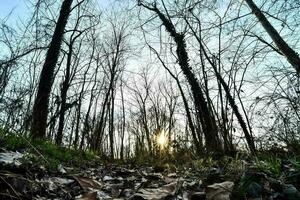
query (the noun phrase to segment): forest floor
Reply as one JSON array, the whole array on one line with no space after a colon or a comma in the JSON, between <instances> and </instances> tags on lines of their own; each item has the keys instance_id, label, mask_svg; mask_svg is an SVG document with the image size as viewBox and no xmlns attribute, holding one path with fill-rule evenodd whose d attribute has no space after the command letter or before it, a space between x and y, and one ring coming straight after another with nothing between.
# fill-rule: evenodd
<instances>
[{"instance_id":1,"label":"forest floor","mask_svg":"<svg viewBox=\"0 0 300 200\"><path fill-rule=\"evenodd\" d=\"M118 161L110 162L91 153L65 149L46 142L36 142L29 145L11 136L0 137L0 200L13 199L70 199L85 200L108 199L167 199L198 200L205 199L212 200L245 199L257 200L262 199L278 199L296 200L300 199L300 162L296 157L290 158L281 158L274 156L262 156L254 158L249 156L226 157L216 160L209 158L196 159L181 163L167 162L158 157L155 162L138 163L134 160L123 162Z\"/></svg>"}]
</instances>

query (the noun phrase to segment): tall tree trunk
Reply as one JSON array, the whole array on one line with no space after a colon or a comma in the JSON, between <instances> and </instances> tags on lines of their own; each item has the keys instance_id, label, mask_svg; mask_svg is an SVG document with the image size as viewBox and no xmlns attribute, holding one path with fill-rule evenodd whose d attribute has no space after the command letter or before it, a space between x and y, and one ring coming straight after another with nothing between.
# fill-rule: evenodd
<instances>
[{"instance_id":1,"label":"tall tree trunk","mask_svg":"<svg viewBox=\"0 0 300 200\"><path fill-rule=\"evenodd\" d=\"M74 128L76 121L76 117L75 116L77 115L75 115L73 121L72 119L71 127L70 136L69 134L68 148L70 149L72 145L73 134Z\"/></svg>"},{"instance_id":2,"label":"tall tree trunk","mask_svg":"<svg viewBox=\"0 0 300 200\"><path fill-rule=\"evenodd\" d=\"M75 149L77 149L79 141L79 136L80 122L81 112L82 102L84 95L85 86L88 72L91 66L95 49L94 44L93 42L93 46L91 55L88 66L84 73L84 76L82 85L81 90L79 94L77 110L78 110L76 122L75 133L75 137L74 142L73 144ZM93 95L94 87L95 89L97 83L96 79L97 79L98 68L97 66L94 76L95 76L94 83L91 90L90 102L89 104L87 113L85 118L83 130L85 131L87 127L86 125L88 125L88 121L87 121L89 116L93 98L94 94ZM81 144L80 142L80 147L82 147ZM83 138L83 133L82 136Z\"/></svg>"},{"instance_id":3,"label":"tall tree trunk","mask_svg":"<svg viewBox=\"0 0 300 200\"><path fill-rule=\"evenodd\" d=\"M237 118L240 125L243 131L249 148L252 153L255 154L256 149L255 146L254 141L252 136L248 130L247 126L244 119L239 111L234 99L230 92L230 90L228 86L220 74L217 70L215 66L213 67L217 77L223 87L227 97L230 105Z\"/></svg>"},{"instance_id":4,"label":"tall tree trunk","mask_svg":"<svg viewBox=\"0 0 300 200\"><path fill-rule=\"evenodd\" d=\"M90 126L89 117L94 98L92 92L91 93L91 94L89 102L88 109L85 116L83 124L83 128L81 137L81 141L79 146L79 150L80 148L82 151L84 144L84 140L87 135L88 134L90 130ZM74 144L75 148L77 146L77 142L79 139L79 128L78 130L77 135L75 139ZM76 123L79 124L79 121Z\"/></svg>"},{"instance_id":5,"label":"tall tree trunk","mask_svg":"<svg viewBox=\"0 0 300 200\"><path fill-rule=\"evenodd\" d=\"M110 89L112 86L113 82L114 81L110 80L109 88L105 96L105 99L104 99L101 111L100 119L99 120L96 124L96 127L93 133L93 140L91 146L92 149L95 150L99 149L100 141L102 133L102 130L104 126L105 120L104 121L105 115L105 109L109 106L107 106L109 102L110 93Z\"/></svg>"},{"instance_id":6,"label":"tall tree trunk","mask_svg":"<svg viewBox=\"0 0 300 200\"><path fill-rule=\"evenodd\" d=\"M142 102L143 106L142 104L142 125L144 129L145 133L148 146L148 150L151 155L153 152L151 139L150 134L150 132L147 120L147 112L145 102ZM144 141L143 139L142 141Z\"/></svg>"},{"instance_id":7,"label":"tall tree trunk","mask_svg":"<svg viewBox=\"0 0 300 200\"><path fill-rule=\"evenodd\" d=\"M122 117L121 134L121 140L120 155L120 159L123 160L124 158L124 142L125 130L126 120L125 109L124 98L123 85L123 81L121 79L121 93L122 109Z\"/></svg>"},{"instance_id":8,"label":"tall tree trunk","mask_svg":"<svg viewBox=\"0 0 300 200\"><path fill-rule=\"evenodd\" d=\"M234 99L230 92L230 90L227 84L224 80L220 73L218 71L216 64L211 59L207 53L203 44L200 37L197 34L188 21L186 20L187 23L191 29L196 39L200 45L201 50L202 50L205 57L213 68L214 71L218 80L222 86L226 94L226 96L233 111L238 120L239 123L243 131L248 145L250 150L254 155L255 153L255 146L252 135L251 134L248 130L247 126L240 112L239 111Z\"/></svg>"},{"instance_id":9,"label":"tall tree trunk","mask_svg":"<svg viewBox=\"0 0 300 200\"><path fill-rule=\"evenodd\" d=\"M175 81L179 89L183 102L187 117L188 123L193 139L194 144L196 148L196 152L199 154L200 154L204 151L201 148L202 145L201 144L202 141L197 137L196 130L194 126L191 113L189 109L188 102L186 98L182 87L179 80L171 71L165 64L159 55L159 54L155 49L150 46L149 46L151 50L155 53L163 66L168 72L170 75Z\"/></svg>"},{"instance_id":10,"label":"tall tree trunk","mask_svg":"<svg viewBox=\"0 0 300 200\"><path fill-rule=\"evenodd\" d=\"M174 40L177 46L176 52L178 57L178 61L181 68L190 86L192 93L197 114L200 118L203 132L205 137L206 148L207 152L213 152L222 153L222 149L221 142L218 136L218 131L215 119L212 113L209 109L208 104L205 99L204 95L199 83L196 78L195 74L191 71L188 60L189 60L188 55L186 49L186 45L184 35L177 33L175 28L171 21L157 8L155 3L152 8L139 2L142 6L156 13L161 20L167 31L171 36Z\"/></svg>"},{"instance_id":11,"label":"tall tree trunk","mask_svg":"<svg viewBox=\"0 0 300 200\"><path fill-rule=\"evenodd\" d=\"M54 78L54 73L56 64L58 59L62 41L65 27L71 10L72 0L64 0L61 7L60 13L55 29L48 51L46 57L41 73L40 78L37 95L35 101L33 108L32 120L31 131L31 136L34 138L43 138L46 136L46 132L48 112L49 99Z\"/></svg>"},{"instance_id":12,"label":"tall tree trunk","mask_svg":"<svg viewBox=\"0 0 300 200\"><path fill-rule=\"evenodd\" d=\"M296 53L284 40L277 31L268 20L263 13L252 0L245 0L248 5L263 27L272 39L280 51L284 54L288 61L296 70L299 75L300 73L300 59L299 54Z\"/></svg>"},{"instance_id":13,"label":"tall tree trunk","mask_svg":"<svg viewBox=\"0 0 300 200\"><path fill-rule=\"evenodd\" d=\"M110 158L113 159L114 159L114 128L115 130L114 123L114 104L115 96L114 85L111 90L111 106L109 126L109 135L110 151Z\"/></svg>"},{"instance_id":14,"label":"tall tree trunk","mask_svg":"<svg viewBox=\"0 0 300 200\"><path fill-rule=\"evenodd\" d=\"M66 68L66 72L62 86L61 91L61 107L59 115L59 122L58 129L55 142L56 142L57 145L61 145L62 143L63 136L63 132L65 117L65 113L67 109L67 93L69 88L70 80L71 61L73 51L73 47L72 42L69 46L69 48L67 58Z\"/></svg>"}]
</instances>

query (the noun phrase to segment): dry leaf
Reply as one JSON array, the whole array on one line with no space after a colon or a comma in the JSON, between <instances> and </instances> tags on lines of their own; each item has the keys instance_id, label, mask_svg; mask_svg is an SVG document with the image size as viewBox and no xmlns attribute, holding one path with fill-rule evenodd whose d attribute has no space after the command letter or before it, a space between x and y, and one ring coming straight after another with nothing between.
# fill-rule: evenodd
<instances>
[{"instance_id":1,"label":"dry leaf","mask_svg":"<svg viewBox=\"0 0 300 200\"><path fill-rule=\"evenodd\" d=\"M83 189L101 189L102 187L101 183L93 179L85 177L73 176L73 177L80 185Z\"/></svg>"},{"instance_id":2,"label":"dry leaf","mask_svg":"<svg viewBox=\"0 0 300 200\"><path fill-rule=\"evenodd\" d=\"M206 195L207 200L230 200L230 195L232 191L234 184L233 182L227 181L226 182L218 183L216 183L212 185L207 186Z\"/></svg>"},{"instance_id":3,"label":"dry leaf","mask_svg":"<svg viewBox=\"0 0 300 200\"><path fill-rule=\"evenodd\" d=\"M90 192L83 195L83 196L77 199L78 200L97 200L97 192Z\"/></svg>"},{"instance_id":4,"label":"dry leaf","mask_svg":"<svg viewBox=\"0 0 300 200\"><path fill-rule=\"evenodd\" d=\"M135 194L130 199L142 198L146 200L160 200L166 198L166 197L175 195L176 192L178 187L178 182L174 182L163 186L160 188L149 188L141 189Z\"/></svg>"}]
</instances>

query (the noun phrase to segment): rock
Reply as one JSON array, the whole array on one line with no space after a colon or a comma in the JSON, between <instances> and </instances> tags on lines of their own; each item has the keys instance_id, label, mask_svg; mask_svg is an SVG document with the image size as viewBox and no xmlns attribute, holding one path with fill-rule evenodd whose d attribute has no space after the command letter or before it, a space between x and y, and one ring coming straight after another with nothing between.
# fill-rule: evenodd
<instances>
[{"instance_id":1,"label":"rock","mask_svg":"<svg viewBox=\"0 0 300 200\"><path fill-rule=\"evenodd\" d=\"M300 194L298 190L292 185L290 184L286 184L288 185L284 185L283 193L282 191L284 197L286 198L284 199L291 200L299 200L300 198Z\"/></svg>"},{"instance_id":2,"label":"rock","mask_svg":"<svg viewBox=\"0 0 300 200\"><path fill-rule=\"evenodd\" d=\"M252 198L260 198L262 195L263 187L259 184L256 182L251 182L248 187L247 192L248 196Z\"/></svg>"}]
</instances>

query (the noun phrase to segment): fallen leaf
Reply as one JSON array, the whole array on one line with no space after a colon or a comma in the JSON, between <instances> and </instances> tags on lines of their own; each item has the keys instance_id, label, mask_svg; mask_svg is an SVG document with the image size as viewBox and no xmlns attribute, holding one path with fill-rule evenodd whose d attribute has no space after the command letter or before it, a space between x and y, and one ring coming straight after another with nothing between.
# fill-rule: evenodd
<instances>
[{"instance_id":1,"label":"fallen leaf","mask_svg":"<svg viewBox=\"0 0 300 200\"><path fill-rule=\"evenodd\" d=\"M206 198L205 199L206 195L205 192L196 192L192 194L191 193L190 200L205 200Z\"/></svg>"},{"instance_id":2,"label":"fallen leaf","mask_svg":"<svg viewBox=\"0 0 300 200\"><path fill-rule=\"evenodd\" d=\"M97 192L89 192L85 194L78 198L75 199L77 200L97 200Z\"/></svg>"},{"instance_id":3,"label":"fallen leaf","mask_svg":"<svg viewBox=\"0 0 300 200\"><path fill-rule=\"evenodd\" d=\"M70 179L56 177L53 177L49 178L44 178L40 180L37 180L38 183L41 183L47 185L47 186L49 190L49 191L53 191L57 189L59 187L64 186L62 185L67 185L74 182L74 180Z\"/></svg>"},{"instance_id":4,"label":"fallen leaf","mask_svg":"<svg viewBox=\"0 0 300 200\"><path fill-rule=\"evenodd\" d=\"M234 184L233 182L227 181L226 182L218 183L216 183L212 185L207 186L206 195L207 200L230 200L230 195L232 191Z\"/></svg>"},{"instance_id":5,"label":"fallen leaf","mask_svg":"<svg viewBox=\"0 0 300 200\"><path fill-rule=\"evenodd\" d=\"M110 181L114 180L114 178L110 176L104 176L102 180L105 181Z\"/></svg>"},{"instance_id":6,"label":"fallen leaf","mask_svg":"<svg viewBox=\"0 0 300 200\"><path fill-rule=\"evenodd\" d=\"M159 188L149 188L141 189L137 192L139 193L134 194L130 199L139 199L141 198L147 200L159 200L164 199L167 197L174 196L177 191L178 187L178 182L174 182L163 186Z\"/></svg>"},{"instance_id":7,"label":"fallen leaf","mask_svg":"<svg viewBox=\"0 0 300 200\"><path fill-rule=\"evenodd\" d=\"M59 164L58 167L58 171L63 174L66 174L67 172L61 164Z\"/></svg>"},{"instance_id":8,"label":"fallen leaf","mask_svg":"<svg viewBox=\"0 0 300 200\"><path fill-rule=\"evenodd\" d=\"M22 154L18 152L14 152L10 151L8 152L0 153L0 163L8 164L12 164L16 166L20 166L22 163L19 161L22 157L23 159L23 154Z\"/></svg>"},{"instance_id":9,"label":"fallen leaf","mask_svg":"<svg viewBox=\"0 0 300 200\"><path fill-rule=\"evenodd\" d=\"M101 189L102 187L101 183L95 180L90 178L77 176L73 176L73 177L80 185L83 189Z\"/></svg>"}]
</instances>

